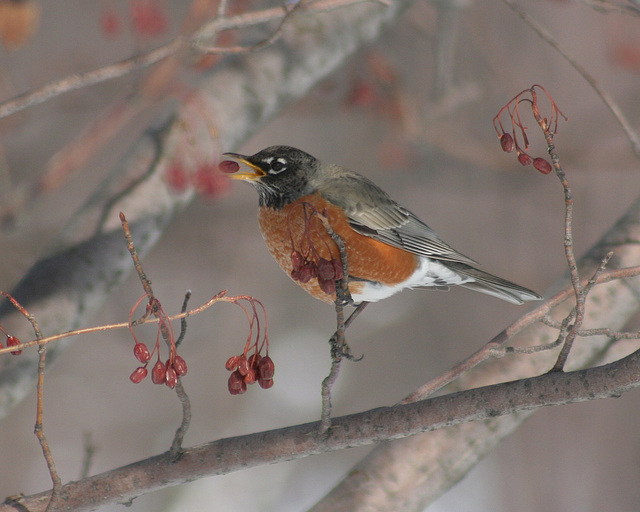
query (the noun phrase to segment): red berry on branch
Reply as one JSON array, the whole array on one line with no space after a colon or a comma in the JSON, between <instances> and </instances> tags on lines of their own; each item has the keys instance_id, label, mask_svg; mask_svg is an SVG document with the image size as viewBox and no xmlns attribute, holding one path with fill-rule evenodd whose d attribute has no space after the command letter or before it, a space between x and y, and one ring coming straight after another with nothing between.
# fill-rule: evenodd
<instances>
[{"instance_id":1,"label":"red berry on branch","mask_svg":"<svg viewBox=\"0 0 640 512\"><path fill-rule=\"evenodd\" d=\"M512 136L508 133L503 133L500 137L500 143L503 151L507 153L509 153L513 152L514 148L514 141Z\"/></svg>"},{"instance_id":2,"label":"red berry on branch","mask_svg":"<svg viewBox=\"0 0 640 512\"><path fill-rule=\"evenodd\" d=\"M244 378L236 369L230 376L228 380L228 388L229 392L233 395L243 394L247 390L245 381L244 383Z\"/></svg>"},{"instance_id":3,"label":"red berry on branch","mask_svg":"<svg viewBox=\"0 0 640 512\"><path fill-rule=\"evenodd\" d=\"M301 266L300 270L299 281L304 284L309 282L312 278L317 276L317 267L314 261L310 261Z\"/></svg>"},{"instance_id":4,"label":"red berry on branch","mask_svg":"<svg viewBox=\"0 0 640 512\"><path fill-rule=\"evenodd\" d=\"M259 384L261 388L266 389L268 389L272 387L274 383L273 379L268 379L260 378L258 381Z\"/></svg>"},{"instance_id":5,"label":"red berry on branch","mask_svg":"<svg viewBox=\"0 0 640 512\"><path fill-rule=\"evenodd\" d=\"M291 255L292 267L293 270L299 271L304 261L304 259L302 255L299 251L295 250L293 250Z\"/></svg>"},{"instance_id":6,"label":"red berry on branch","mask_svg":"<svg viewBox=\"0 0 640 512\"><path fill-rule=\"evenodd\" d=\"M225 364L225 368L229 371L233 371L237 369L240 356L235 355L237 356L231 356L227 361Z\"/></svg>"},{"instance_id":7,"label":"red berry on branch","mask_svg":"<svg viewBox=\"0 0 640 512\"><path fill-rule=\"evenodd\" d=\"M142 363L147 363L150 359L151 355L148 349L144 343L139 342L134 345L134 354L137 360Z\"/></svg>"},{"instance_id":8,"label":"red berry on branch","mask_svg":"<svg viewBox=\"0 0 640 512\"><path fill-rule=\"evenodd\" d=\"M10 347L19 345L20 343L19 339L11 335L7 336L7 347ZM12 355L20 355L22 352L22 350L16 350L11 352Z\"/></svg>"},{"instance_id":9,"label":"red berry on branch","mask_svg":"<svg viewBox=\"0 0 640 512\"><path fill-rule=\"evenodd\" d=\"M250 356L248 361L249 363L250 368L255 370L259 368L260 361L262 360L262 357L260 353L256 352Z\"/></svg>"},{"instance_id":10,"label":"red berry on branch","mask_svg":"<svg viewBox=\"0 0 640 512\"><path fill-rule=\"evenodd\" d=\"M176 372L178 377L186 375L188 371L187 365L185 361L181 356L177 355L176 355L174 359L173 368Z\"/></svg>"},{"instance_id":11,"label":"red berry on branch","mask_svg":"<svg viewBox=\"0 0 640 512\"><path fill-rule=\"evenodd\" d=\"M335 285L335 281L333 278L329 279L322 279L318 276L318 283L321 290L325 293L331 295L335 293L336 289Z\"/></svg>"},{"instance_id":12,"label":"red berry on branch","mask_svg":"<svg viewBox=\"0 0 640 512\"><path fill-rule=\"evenodd\" d=\"M544 174L548 174L552 171L552 167L550 163L546 160L543 158L538 157L533 160L533 165L535 169Z\"/></svg>"},{"instance_id":13,"label":"red berry on branch","mask_svg":"<svg viewBox=\"0 0 640 512\"><path fill-rule=\"evenodd\" d=\"M319 280L335 280L335 270L334 266L332 262L324 258L320 258L317 265L317 274Z\"/></svg>"},{"instance_id":14,"label":"red berry on branch","mask_svg":"<svg viewBox=\"0 0 640 512\"><path fill-rule=\"evenodd\" d=\"M260 361L258 366L261 379L272 379L274 375L275 366L272 360L269 356L264 356Z\"/></svg>"},{"instance_id":15,"label":"red berry on branch","mask_svg":"<svg viewBox=\"0 0 640 512\"><path fill-rule=\"evenodd\" d=\"M168 367L167 365L165 376L165 382L168 387L172 389L177 385L178 378L177 373L173 367Z\"/></svg>"},{"instance_id":16,"label":"red berry on branch","mask_svg":"<svg viewBox=\"0 0 640 512\"><path fill-rule=\"evenodd\" d=\"M167 369L164 363L157 361L152 369L152 382L155 384L164 384L165 382Z\"/></svg>"},{"instance_id":17,"label":"red berry on branch","mask_svg":"<svg viewBox=\"0 0 640 512\"><path fill-rule=\"evenodd\" d=\"M144 367L139 367L134 370L134 372L130 375L130 379L133 383L137 384L141 382L147 375L147 369Z\"/></svg>"},{"instance_id":18,"label":"red berry on branch","mask_svg":"<svg viewBox=\"0 0 640 512\"><path fill-rule=\"evenodd\" d=\"M523 152L519 152L517 158L520 163L524 166L527 166L531 164L533 160L532 159L529 155Z\"/></svg>"},{"instance_id":19,"label":"red berry on branch","mask_svg":"<svg viewBox=\"0 0 640 512\"><path fill-rule=\"evenodd\" d=\"M244 376L249 372L250 368L249 362L248 362L247 358L243 355L242 354L239 358L238 366L237 371L243 376Z\"/></svg>"},{"instance_id":20,"label":"red berry on branch","mask_svg":"<svg viewBox=\"0 0 640 512\"><path fill-rule=\"evenodd\" d=\"M250 369L248 373L245 375L243 380L245 384L249 385L255 383L257 377L256 372L254 369Z\"/></svg>"}]
</instances>

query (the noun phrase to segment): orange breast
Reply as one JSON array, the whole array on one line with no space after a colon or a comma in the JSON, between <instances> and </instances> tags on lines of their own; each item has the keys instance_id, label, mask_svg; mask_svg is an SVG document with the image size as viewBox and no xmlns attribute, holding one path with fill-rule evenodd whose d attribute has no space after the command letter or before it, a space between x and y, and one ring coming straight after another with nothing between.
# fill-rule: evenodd
<instances>
[{"instance_id":1,"label":"orange breast","mask_svg":"<svg viewBox=\"0 0 640 512\"><path fill-rule=\"evenodd\" d=\"M258 214L259 226L268 249L281 268L290 276L292 268L291 254L295 249L310 259L320 258L331 259L340 257L338 248L314 212L327 216L332 228L342 239L346 246L349 274L352 279L349 285L350 293L358 293L363 286L356 279L371 281L391 285L404 281L414 272L418 264L418 259L414 254L388 245L358 233L350 227L346 216L342 211L318 194L314 194L305 197L279 210L261 208ZM329 303L335 301L335 294L328 294L322 291L315 278L306 283L296 282L313 296Z\"/></svg>"}]
</instances>

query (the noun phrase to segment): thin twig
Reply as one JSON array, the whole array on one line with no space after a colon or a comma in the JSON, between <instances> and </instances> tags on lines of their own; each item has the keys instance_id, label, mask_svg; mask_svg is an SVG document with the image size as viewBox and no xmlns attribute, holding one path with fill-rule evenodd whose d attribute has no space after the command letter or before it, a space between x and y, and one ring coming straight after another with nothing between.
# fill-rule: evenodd
<instances>
[{"instance_id":1,"label":"thin twig","mask_svg":"<svg viewBox=\"0 0 640 512\"><path fill-rule=\"evenodd\" d=\"M9 116L29 107L35 106L60 95L78 89L121 77L135 70L145 68L154 64L173 54L182 46L183 42L181 38L174 39L174 41L142 55L123 60L115 64L103 67L92 71L76 73L61 79L53 81L31 92L23 94L0 104L0 119Z\"/></svg>"},{"instance_id":2,"label":"thin twig","mask_svg":"<svg viewBox=\"0 0 640 512\"><path fill-rule=\"evenodd\" d=\"M14 351L21 350L39 345L44 345L64 338L105 331L130 327L130 322L123 322L119 323L90 327L65 332L45 337L40 340L34 340L23 342L15 346L0 348L0 355ZM165 321L171 322L177 320L181 320L190 316L200 314L218 302L236 303L238 299L243 298L243 296L236 297L230 296L226 296L226 291L221 291L206 302L195 308L187 312L165 317ZM155 318L149 318L145 323L159 323L161 319ZM0 295L9 296L6 292L0 291Z\"/></svg>"},{"instance_id":3,"label":"thin twig","mask_svg":"<svg viewBox=\"0 0 640 512\"><path fill-rule=\"evenodd\" d=\"M83 462L81 468L80 475L80 479L88 477L90 473L90 468L93 461L93 458L96 452L96 448L92 441L91 431L90 433L89 431L84 433L84 451Z\"/></svg>"},{"instance_id":4,"label":"thin twig","mask_svg":"<svg viewBox=\"0 0 640 512\"><path fill-rule=\"evenodd\" d=\"M511 0L502 0L511 9L527 24L546 42L558 52L584 79L593 89L613 115L620 125L631 145L632 149L637 156L640 156L640 139L628 120L624 114L608 92L598 84L597 80L573 57L568 54L548 31L528 14L519 6Z\"/></svg>"},{"instance_id":5,"label":"thin twig","mask_svg":"<svg viewBox=\"0 0 640 512\"><path fill-rule=\"evenodd\" d=\"M500 358L511 353L517 353L525 350L522 348L504 347L505 343L522 330L539 321L543 321L553 309L568 299L574 296L574 289L572 285L558 293L533 310L523 315L493 338L477 351L450 369L422 386L399 403L409 403L423 399L433 394L452 382L465 373L486 360ZM603 284L614 280L640 276L640 266L621 268L609 270L599 273L590 280L582 282L584 287L593 280L593 285ZM532 351L538 350L533 347ZM559 344L555 342L555 347Z\"/></svg>"},{"instance_id":6,"label":"thin twig","mask_svg":"<svg viewBox=\"0 0 640 512\"><path fill-rule=\"evenodd\" d=\"M180 401L182 408L182 420L180 425L176 431L169 452L173 459L176 460L182 455L182 444L185 436L190 424L192 416L190 399L184 389L181 378L179 378L175 388L176 393Z\"/></svg>"},{"instance_id":7,"label":"thin twig","mask_svg":"<svg viewBox=\"0 0 640 512\"><path fill-rule=\"evenodd\" d=\"M47 506L47 511L52 505L59 495L62 483L56 469L55 463L44 431L43 416L43 411L44 401L43 397L44 387L44 374L46 363L46 344L42 343L43 338L41 330L34 316L29 313L16 299L6 292L0 291L0 294L9 300L12 304L30 323L34 331L36 338L35 343L38 344L38 355L39 353L37 388L36 420L34 428L34 432L40 444L49 472L53 484L52 491ZM15 350L17 347L7 347Z\"/></svg>"},{"instance_id":8,"label":"thin twig","mask_svg":"<svg viewBox=\"0 0 640 512\"><path fill-rule=\"evenodd\" d=\"M190 399L184 389L182 382L182 378L178 376L178 382L175 389L177 395L181 403L182 409L182 423L176 431L170 450L170 454L177 460L182 452L182 444L187 431L190 425L192 415ZM187 325L187 320L185 316L181 321L181 330L178 338L175 342L176 347L180 345L186 335ZM192 292L188 290L183 301L181 309L181 313L185 313L187 309L188 303Z\"/></svg>"}]
</instances>

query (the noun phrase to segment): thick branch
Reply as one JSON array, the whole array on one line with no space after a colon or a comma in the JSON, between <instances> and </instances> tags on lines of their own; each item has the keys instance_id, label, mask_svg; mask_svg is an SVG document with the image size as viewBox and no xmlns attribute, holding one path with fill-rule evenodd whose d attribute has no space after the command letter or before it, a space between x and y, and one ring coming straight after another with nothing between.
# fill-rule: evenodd
<instances>
[{"instance_id":1,"label":"thick branch","mask_svg":"<svg viewBox=\"0 0 640 512\"><path fill-rule=\"evenodd\" d=\"M186 449L178 461L164 454L63 486L59 498L65 508L78 512L92 510L110 503L126 503L136 497L160 488L184 483L201 477L224 474L264 464L297 459L316 454L391 440L452 426L545 407L618 396L640 385L640 350L609 365L569 373L551 373L529 379L505 383L469 390L410 404L375 409L334 419L328 435L318 435L319 422L306 424L221 440ZM46 492L18 500L19 505L33 512L43 510L50 493ZM0 512L16 511L13 504L0 505Z\"/></svg>"}]
</instances>

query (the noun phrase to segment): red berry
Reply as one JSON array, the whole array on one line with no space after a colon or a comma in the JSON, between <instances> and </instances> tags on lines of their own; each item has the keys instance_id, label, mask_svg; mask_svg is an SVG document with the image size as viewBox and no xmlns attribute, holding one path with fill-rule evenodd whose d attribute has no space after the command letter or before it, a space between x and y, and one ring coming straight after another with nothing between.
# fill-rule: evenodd
<instances>
[{"instance_id":1,"label":"red berry","mask_svg":"<svg viewBox=\"0 0 640 512\"><path fill-rule=\"evenodd\" d=\"M293 270L295 270L299 271L304 261L304 259L302 255L299 251L295 250L293 250L291 256L292 266Z\"/></svg>"},{"instance_id":2,"label":"red berry","mask_svg":"<svg viewBox=\"0 0 640 512\"><path fill-rule=\"evenodd\" d=\"M318 283L322 291L327 294L331 295L335 293L336 289L335 285L335 281L333 278L329 279L322 279L318 276Z\"/></svg>"},{"instance_id":3,"label":"red berry","mask_svg":"<svg viewBox=\"0 0 640 512\"><path fill-rule=\"evenodd\" d=\"M148 349L144 343L139 342L134 345L134 354L137 360L142 363L147 363L150 359L151 355Z\"/></svg>"},{"instance_id":4,"label":"red berry","mask_svg":"<svg viewBox=\"0 0 640 512\"><path fill-rule=\"evenodd\" d=\"M504 152L509 153L513 152L514 148L514 141L512 137L509 133L503 133L501 137L500 138L500 143L502 148Z\"/></svg>"},{"instance_id":5,"label":"red berry","mask_svg":"<svg viewBox=\"0 0 640 512\"><path fill-rule=\"evenodd\" d=\"M256 372L254 369L250 369L248 373L244 376L244 383L248 385L255 383L257 377Z\"/></svg>"},{"instance_id":6,"label":"red berry","mask_svg":"<svg viewBox=\"0 0 640 512\"><path fill-rule=\"evenodd\" d=\"M152 369L152 382L155 384L164 384L165 382L167 369L164 363L157 361Z\"/></svg>"},{"instance_id":7,"label":"red berry","mask_svg":"<svg viewBox=\"0 0 640 512\"><path fill-rule=\"evenodd\" d=\"M319 280L335 280L335 270L334 266L332 262L324 258L320 258L317 265L317 275Z\"/></svg>"},{"instance_id":8,"label":"red berry","mask_svg":"<svg viewBox=\"0 0 640 512\"><path fill-rule=\"evenodd\" d=\"M299 281L302 283L308 283L312 278L317 276L317 267L315 262L310 261L301 266L300 273Z\"/></svg>"},{"instance_id":9,"label":"red berry","mask_svg":"<svg viewBox=\"0 0 640 512\"><path fill-rule=\"evenodd\" d=\"M130 379L133 383L137 384L141 382L147 375L147 369L144 367L139 367L134 370L134 372L130 375Z\"/></svg>"},{"instance_id":10,"label":"red berry","mask_svg":"<svg viewBox=\"0 0 640 512\"><path fill-rule=\"evenodd\" d=\"M259 364L262 359L262 357L260 353L256 352L250 356L248 361L251 369L257 369L259 368Z\"/></svg>"},{"instance_id":11,"label":"red berry","mask_svg":"<svg viewBox=\"0 0 640 512\"><path fill-rule=\"evenodd\" d=\"M518 161L524 166L529 166L532 162L532 158L527 154L523 152L519 152L517 157Z\"/></svg>"},{"instance_id":12,"label":"red berry","mask_svg":"<svg viewBox=\"0 0 640 512\"><path fill-rule=\"evenodd\" d=\"M301 272L298 270L293 269L290 274L291 278L295 281L300 281L301 279Z\"/></svg>"},{"instance_id":13,"label":"red berry","mask_svg":"<svg viewBox=\"0 0 640 512\"><path fill-rule=\"evenodd\" d=\"M274 375L275 366L272 360L269 356L264 356L260 361L258 366L260 375L260 378L265 379L272 379Z\"/></svg>"},{"instance_id":14,"label":"red berry","mask_svg":"<svg viewBox=\"0 0 640 512\"><path fill-rule=\"evenodd\" d=\"M20 343L19 339L11 335L7 336L7 347L16 346L20 344ZM12 355L20 355L22 352L22 350L16 350L11 352Z\"/></svg>"},{"instance_id":15,"label":"red berry","mask_svg":"<svg viewBox=\"0 0 640 512\"><path fill-rule=\"evenodd\" d=\"M244 377L236 370L230 376L228 380L228 388L229 392L233 395L243 394L247 390L246 385L244 381Z\"/></svg>"},{"instance_id":16,"label":"red berry","mask_svg":"<svg viewBox=\"0 0 640 512\"><path fill-rule=\"evenodd\" d=\"M181 356L177 355L176 355L174 359L173 368L176 372L179 377L182 376L186 375L188 371L187 365L185 361Z\"/></svg>"},{"instance_id":17,"label":"red berry","mask_svg":"<svg viewBox=\"0 0 640 512\"><path fill-rule=\"evenodd\" d=\"M272 387L274 383L273 379L268 379L260 378L258 381L259 384L261 388L266 389L268 389Z\"/></svg>"},{"instance_id":18,"label":"red berry","mask_svg":"<svg viewBox=\"0 0 640 512\"><path fill-rule=\"evenodd\" d=\"M239 169L239 165L237 162L228 160L220 162L219 166L219 170L224 173L234 173L238 171Z\"/></svg>"},{"instance_id":19,"label":"red berry","mask_svg":"<svg viewBox=\"0 0 640 512\"><path fill-rule=\"evenodd\" d=\"M237 369L240 356L235 355L237 356L231 356L227 361L225 364L225 368L229 371L233 371Z\"/></svg>"},{"instance_id":20,"label":"red berry","mask_svg":"<svg viewBox=\"0 0 640 512\"><path fill-rule=\"evenodd\" d=\"M166 369L165 378L165 382L168 387L172 389L177 385L178 378L177 373L173 367L167 367Z\"/></svg>"},{"instance_id":21,"label":"red berry","mask_svg":"<svg viewBox=\"0 0 640 512\"><path fill-rule=\"evenodd\" d=\"M538 157L533 160L533 165L535 169L544 174L548 174L552 171L552 167L550 163L546 160L543 158Z\"/></svg>"},{"instance_id":22,"label":"red berry","mask_svg":"<svg viewBox=\"0 0 640 512\"><path fill-rule=\"evenodd\" d=\"M249 362L248 362L247 358L243 355L242 354L239 358L237 371L243 376L244 376L249 372L250 368Z\"/></svg>"}]
</instances>

